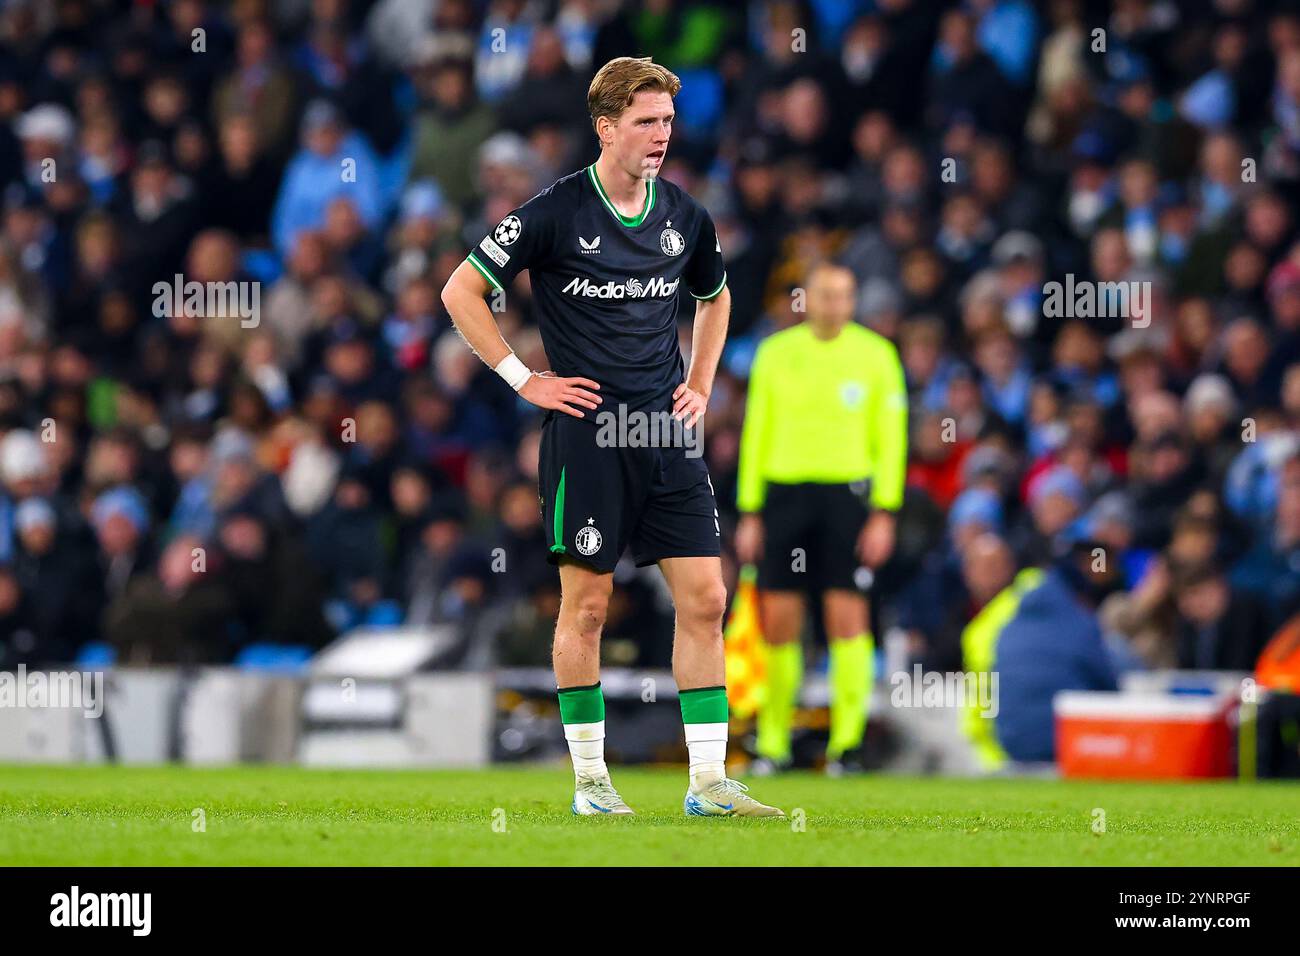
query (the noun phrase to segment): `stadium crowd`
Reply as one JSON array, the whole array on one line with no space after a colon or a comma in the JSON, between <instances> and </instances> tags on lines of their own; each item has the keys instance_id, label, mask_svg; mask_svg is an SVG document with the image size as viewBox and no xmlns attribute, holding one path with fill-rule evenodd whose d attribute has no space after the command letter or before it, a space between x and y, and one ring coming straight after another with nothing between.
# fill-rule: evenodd
<instances>
[{"instance_id":1,"label":"stadium crowd","mask_svg":"<svg viewBox=\"0 0 1300 956\"><path fill-rule=\"evenodd\" d=\"M857 276L858 320L897 343L911 395L911 456L896 553L875 584L877 632L901 627L913 657L938 670L961 667L961 629L1021 566L1049 564L1082 543L1105 569L1077 577L1077 595L1122 666L1250 668L1264 643L1300 608L1300 258L1300 11L1260 0L1078 2L862 0L720 2L460 0L10 0L0 5L0 483L0 664L67 661L99 654L125 662L251 661L265 644L315 649L349 627L450 622L461 636L447 666L547 662L559 580L546 561L536 490L539 415L485 369L454 332L437 293L471 246L513 207L596 156L584 95L593 69L616 55L651 55L683 78L666 175L706 204L718 228L733 298L731 332L705 426L706 453L729 541L747 370L761 337L800 320L797 291L814 262L839 260ZM612 663L666 665L672 614L656 571L618 571L604 650ZM154 284L176 278L253 289L252 313L159 307ZM1068 279L1150 290L1100 314L1048 308L1047 284ZM497 313L507 339L533 369L547 366L521 281ZM682 345L689 350L691 299L682 296Z\"/></svg>"}]
</instances>

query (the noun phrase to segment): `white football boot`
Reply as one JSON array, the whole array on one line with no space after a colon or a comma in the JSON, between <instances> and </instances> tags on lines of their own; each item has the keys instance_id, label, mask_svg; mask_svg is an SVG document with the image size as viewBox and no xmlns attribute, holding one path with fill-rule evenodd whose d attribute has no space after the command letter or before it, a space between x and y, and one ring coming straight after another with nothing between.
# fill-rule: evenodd
<instances>
[{"instance_id":1,"label":"white football boot","mask_svg":"<svg viewBox=\"0 0 1300 956\"><path fill-rule=\"evenodd\" d=\"M623 800L613 787L609 777L594 778L584 775L579 775L571 808L574 815L632 814L634 812Z\"/></svg>"},{"instance_id":2,"label":"white football boot","mask_svg":"<svg viewBox=\"0 0 1300 956\"><path fill-rule=\"evenodd\" d=\"M726 778L698 790L689 789L684 800L684 810L687 815L704 816L783 817L784 813L778 808L764 805L748 795L748 786L738 781Z\"/></svg>"}]
</instances>

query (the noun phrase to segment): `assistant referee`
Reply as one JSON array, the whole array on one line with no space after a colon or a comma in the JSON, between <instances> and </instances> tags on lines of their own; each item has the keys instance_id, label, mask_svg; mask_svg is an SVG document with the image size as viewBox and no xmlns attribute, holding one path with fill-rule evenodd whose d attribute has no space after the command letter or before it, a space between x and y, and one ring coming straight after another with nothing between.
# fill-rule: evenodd
<instances>
[{"instance_id":1,"label":"assistant referee","mask_svg":"<svg viewBox=\"0 0 1300 956\"><path fill-rule=\"evenodd\" d=\"M858 567L878 568L889 558L894 546L895 514L902 502L907 450L907 398L903 371L895 347L885 338L853 321L856 296L854 275L844 267L827 263L813 267L806 286L807 321L767 337L759 346L751 372L739 460L737 555L744 564L757 561L760 615L767 651L767 693L758 713L757 758L750 772L771 773L790 767L791 724L803 668L801 642L807 591L820 592L829 642L831 727L827 753L827 773L837 774L859 762L873 679L874 642L870 632L868 600L854 581Z\"/></svg>"}]
</instances>

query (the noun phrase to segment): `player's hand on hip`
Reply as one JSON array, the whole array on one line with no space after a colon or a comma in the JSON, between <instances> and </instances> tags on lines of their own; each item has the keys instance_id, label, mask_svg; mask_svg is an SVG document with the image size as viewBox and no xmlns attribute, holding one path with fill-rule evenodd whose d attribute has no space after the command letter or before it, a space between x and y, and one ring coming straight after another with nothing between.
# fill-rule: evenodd
<instances>
[{"instance_id":1,"label":"player's hand on hip","mask_svg":"<svg viewBox=\"0 0 1300 956\"><path fill-rule=\"evenodd\" d=\"M741 516L736 530L734 542L737 557L741 564L754 564L762 554L764 533L764 529L761 516L757 514L745 514Z\"/></svg>"},{"instance_id":2,"label":"player's hand on hip","mask_svg":"<svg viewBox=\"0 0 1300 956\"><path fill-rule=\"evenodd\" d=\"M533 373L519 390L519 394L526 400L540 408L558 410L575 417L583 418L582 408L594 410L604 401L597 393L601 386L593 380L581 377L559 378L552 371Z\"/></svg>"},{"instance_id":3,"label":"player's hand on hip","mask_svg":"<svg viewBox=\"0 0 1300 956\"><path fill-rule=\"evenodd\" d=\"M691 388L687 383L683 382L675 390L673 394L674 404L672 414L675 420L684 420L688 428L695 426L705 413L708 401L707 396Z\"/></svg>"},{"instance_id":4,"label":"player's hand on hip","mask_svg":"<svg viewBox=\"0 0 1300 956\"><path fill-rule=\"evenodd\" d=\"M881 510L873 512L863 527L858 537L857 550L859 559L868 567L874 570L878 569L887 562L893 551L895 543L895 517L893 513Z\"/></svg>"}]
</instances>

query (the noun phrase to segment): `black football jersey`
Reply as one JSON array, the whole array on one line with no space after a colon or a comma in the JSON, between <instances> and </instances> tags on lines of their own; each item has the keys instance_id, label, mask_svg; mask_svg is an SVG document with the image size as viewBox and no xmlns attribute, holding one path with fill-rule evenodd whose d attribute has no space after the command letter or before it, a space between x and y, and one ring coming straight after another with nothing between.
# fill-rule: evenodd
<instances>
[{"instance_id":1,"label":"black football jersey","mask_svg":"<svg viewBox=\"0 0 1300 956\"><path fill-rule=\"evenodd\" d=\"M696 299L709 300L721 293L727 279L715 226L705 209L672 182L648 180L645 206L633 219L620 215L605 193L592 166L562 178L505 217L467 257L495 289L506 289L521 270L528 269L544 347L552 370L559 376L584 376L601 384L602 411L624 402L629 409L664 410L671 407L671 394L686 377L677 332L678 296L682 287ZM597 413L584 409L589 420Z\"/></svg>"}]
</instances>

